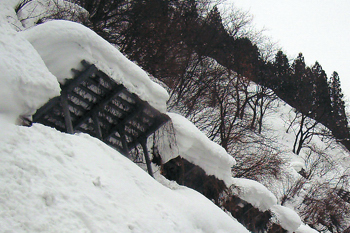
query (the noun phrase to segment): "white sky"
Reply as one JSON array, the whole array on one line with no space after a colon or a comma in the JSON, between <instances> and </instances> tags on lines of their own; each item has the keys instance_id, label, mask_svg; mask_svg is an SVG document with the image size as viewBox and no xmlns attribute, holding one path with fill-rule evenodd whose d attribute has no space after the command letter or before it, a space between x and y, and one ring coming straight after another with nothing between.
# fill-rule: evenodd
<instances>
[{"instance_id":1,"label":"white sky","mask_svg":"<svg viewBox=\"0 0 350 233\"><path fill-rule=\"evenodd\" d=\"M254 16L254 23L259 30L264 27L267 29L265 33L272 38L273 41L277 41L287 55L291 58L295 58L299 52L303 53L307 65L312 65L317 60L322 66L329 78L334 70L339 73L343 92L349 100L350 94L350 57L350 0L249 0L228 0L228 2L233 2L236 7L249 12Z\"/></svg>"}]
</instances>

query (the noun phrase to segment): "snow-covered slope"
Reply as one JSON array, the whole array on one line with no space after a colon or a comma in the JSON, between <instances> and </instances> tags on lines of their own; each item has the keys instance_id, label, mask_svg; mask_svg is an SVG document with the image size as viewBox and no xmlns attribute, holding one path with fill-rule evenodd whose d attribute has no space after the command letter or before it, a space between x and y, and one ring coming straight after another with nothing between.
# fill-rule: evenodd
<instances>
[{"instance_id":1,"label":"snow-covered slope","mask_svg":"<svg viewBox=\"0 0 350 233\"><path fill-rule=\"evenodd\" d=\"M0 149L0 175L1 179L0 192L0 223L2 232L151 232L248 232L243 227L202 195L190 189L171 184L172 190L159 183L136 165L120 154L100 141L85 134L73 135L68 135L42 125L36 124L30 128L11 125L7 125L7 130L1 132Z\"/></svg>"},{"instance_id":2,"label":"snow-covered slope","mask_svg":"<svg viewBox=\"0 0 350 233\"><path fill-rule=\"evenodd\" d=\"M7 0L0 4L0 67L2 71L0 75L0 171L0 226L4 231L15 232L192 232L248 232L245 228L203 196L197 192L170 182L159 175L155 181L144 171L120 154L96 139L84 134L68 135L38 124L30 128L16 126L12 123L19 115L30 115L50 98L59 94L59 82L63 83L66 78L72 78L71 68L79 68L80 61L84 59L96 66L161 111L165 112L168 95L165 90L150 80L145 72L127 59L114 47L88 29L79 24L66 21L52 21L20 32L21 26L13 9L15 0ZM289 231L304 232L314 231L303 224L290 203L289 208L278 205L280 187L273 182L267 188L257 182L244 179L231 179L231 168L236 162L223 148L212 142L191 123L181 116L169 113L173 122L177 151L164 157L170 159L180 154L191 162L203 168L207 173L225 181L227 186L234 184L235 194L262 211L269 210L274 214L274 221ZM288 146L294 135L278 133L281 149ZM301 169L306 155L302 154L299 159L292 158L287 162L294 168ZM274 115L276 119L271 119L276 131L283 131L283 112L280 116ZM286 173L301 177L290 167ZM296 180L287 180L292 183Z\"/></svg>"}]
</instances>

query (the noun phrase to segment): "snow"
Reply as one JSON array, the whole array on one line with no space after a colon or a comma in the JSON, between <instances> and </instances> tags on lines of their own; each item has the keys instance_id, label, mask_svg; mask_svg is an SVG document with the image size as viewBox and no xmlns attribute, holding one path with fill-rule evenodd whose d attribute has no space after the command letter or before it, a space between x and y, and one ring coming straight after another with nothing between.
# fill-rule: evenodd
<instances>
[{"instance_id":1,"label":"snow","mask_svg":"<svg viewBox=\"0 0 350 233\"><path fill-rule=\"evenodd\" d=\"M287 207L279 205L274 205L276 206L272 206L270 210L274 214L273 219L275 219L277 224L278 224L288 231L290 232L294 232L301 226L302 222L298 214L293 210Z\"/></svg>"},{"instance_id":2,"label":"snow","mask_svg":"<svg viewBox=\"0 0 350 233\"><path fill-rule=\"evenodd\" d=\"M10 25L14 30L19 31L23 29L23 27L18 18L15 11L14 12L14 8L19 0L2 0L0 3L0 10L1 8L0 15L0 24L4 25L5 24ZM7 31L1 31L5 33Z\"/></svg>"},{"instance_id":3,"label":"snow","mask_svg":"<svg viewBox=\"0 0 350 233\"><path fill-rule=\"evenodd\" d=\"M22 0L2 0L0 4L2 5L1 8L2 6L2 10L4 10L4 8L9 7L10 10L11 8L14 13L16 12L14 10L15 8L21 1ZM16 16L16 20L18 20L17 18Z\"/></svg>"},{"instance_id":4,"label":"snow","mask_svg":"<svg viewBox=\"0 0 350 233\"><path fill-rule=\"evenodd\" d=\"M295 169L296 172L299 172L303 169L305 169L305 163L304 163L300 161L294 160L296 161L291 161L290 164L291 167Z\"/></svg>"},{"instance_id":5,"label":"snow","mask_svg":"<svg viewBox=\"0 0 350 233\"><path fill-rule=\"evenodd\" d=\"M165 89L150 80L149 76L143 70L120 53L119 50L99 36L95 32L80 24L62 20L57 20L44 23L20 33L36 48L48 68L57 78L60 83L64 83L66 79L73 78L72 68L78 69L82 69L81 61L83 59L92 64L95 64L98 69L104 72L119 83L122 83L129 91L138 95L142 100L146 101L152 106L162 112L166 111L166 102L169 96Z\"/></svg>"},{"instance_id":6,"label":"snow","mask_svg":"<svg viewBox=\"0 0 350 233\"><path fill-rule=\"evenodd\" d=\"M0 175L1 179L0 192L0 224L3 232L17 232L248 232L246 229L207 199L196 191L172 183L170 189L157 182L144 171L132 162L100 141L86 134L69 135L39 124L34 124L31 128L7 124L8 130L0 132Z\"/></svg>"},{"instance_id":7,"label":"snow","mask_svg":"<svg viewBox=\"0 0 350 233\"><path fill-rule=\"evenodd\" d=\"M241 178L233 178L233 191L237 196L251 204L256 208L263 212L269 209L273 206L277 204L277 200L274 194L269 191L266 187L258 182L249 179Z\"/></svg>"},{"instance_id":8,"label":"snow","mask_svg":"<svg viewBox=\"0 0 350 233\"><path fill-rule=\"evenodd\" d=\"M0 41L0 117L10 122L14 123L20 115L31 115L51 98L59 94L60 89L56 79L48 70L38 53L33 47L22 35L18 33L8 21L13 22L13 15L8 7L4 7L5 11L0 11L0 33L1 31Z\"/></svg>"},{"instance_id":9,"label":"snow","mask_svg":"<svg viewBox=\"0 0 350 233\"><path fill-rule=\"evenodd\" d=\"M60 90L58 80L62 82L72 76L60 76L59 69L67 74L70 68L77 68L81 58L95 64L100 69L155 106L164 111L167 94L162 88L150 81L146 73L124 57L112 46L83 26L64 21L50 22L23 32L16 32L18 23L13 10L14 1L7 1L8 5L0 4L0 54L0 66L1 70L0 79L0 214L1 231L6 232L187 232L248 232L243 226L198 192L164 180L162 184L151 177L142 169L125 157L99 140L85 134L70 135L36 123L31 127L15 126L14 121L20 115L31 115L50 98L59 95Z\"/></svg>"},{"instance_id":10,"label":"snow","mask_svg":"<svg viewBox=\"0 0 350 233\"><path fill-rule=\"evenodd\" d=\"M219 179L223 180L228 187L232 184L231 167L235 165L236 162L232 156L228 154L224 148L207 138L205 134L200 131L196 126L184 117L175 113L166 113L171 119L174 129L175 136L178 153L173 153L174 157L179 155L187 160L192 163L199 166L209 175L213 175Z\"/></svg>"},{"instance_id":11,"label":"snow","mask_svg":"<svg viewBox=\"0 0 350 233\"><path fill-rule=\"evenodd\" d=\"M85 134L69 135L38 124L30 128L13 125L19 116L30 116L41 106L60 92L59 84L72 77L71 68L82 69L80 62L83 58L91 63L162 112L166 112L166 102L169 96L164 89L150 80L147 74L136 65L127 59L114 47L90 30L79 24L66 21L51 21L21 32L23 28L13 9L19 0L6 0L0 2L0 142L0 224L3 232L180 232L248 232L245 228L199 193L171 182L157 174L156 181L136 165L100 141ZM213 175L225 182L227 186L233 185L233 191L241 198L262 211L270 209L274 214L275 221L287 230L298 232L317 232L301 222L299 216L291 209L277 205L277 199L264 185L251 180L231 177L231 168L236 162L222 147L211 141L190 122L180 115L168 113L173 122L176 145L172 150L164 150L164 156L167 160L180 155L205 170L208 175ZM31 27L38 18L29 19L30 9L37 10L27 5L19 14L22 18L25 27ZM306 158L302 151L300 160L291 159L290 165L297 170L306 166L301 163ZM294 136L286 133L280 141L281 148L289 146ZM277 131L284 125L283 119L275 114L272 123ZM340 161L345 161L344 153L337 149L339 154L333 157ZM42 2L47 3L52 0L33 0L31 4ZM334 173L343 168L338 161ZM302 197L296 197L295 206L302 201ZM316 145L322 145L321 140L315 138ZM334 154L334 148L330 148L326 153ZM57 0L61 4L65 1Z\"/></svg>"}]
</instances>

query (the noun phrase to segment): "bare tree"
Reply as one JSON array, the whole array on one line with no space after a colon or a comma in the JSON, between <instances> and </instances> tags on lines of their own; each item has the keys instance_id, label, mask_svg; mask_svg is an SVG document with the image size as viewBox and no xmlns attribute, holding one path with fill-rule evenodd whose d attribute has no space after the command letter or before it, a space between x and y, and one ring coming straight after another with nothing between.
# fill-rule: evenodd
<instances>
[{"instance_id":1,"label":"bare tree","mask_svg":"<svg viewBox=\"0 0 350 233\"><path fill-rule=\"evenodd\" d=\"M53 0L43 1L23 0L18 3L15 10L20 19L22 23L25 27L31 27L31 26L55 19L63 19L81 23L86 21L88 18L88 12L81 7L75 4L68 1Z\"/></svg>"},{"instance_id":2,"label":"bare tree","mask_svg":"<svg viewBox=\"0 0 350 233\"><path fill-rule=\"evenodd\" d=\"M299 179L292 181L286 187L281 199L282 204L294 203L294 205L297 205L298 211L304 222L308 224L312 227L322 232L343 232L348 226L348 221L350 210L350 204L347 200L346 196L349 189L349 171L328 155L325 151L320 149L315 146L310 146L304 156L305 168L301 170Z\"/></svg>"}]
</instances>

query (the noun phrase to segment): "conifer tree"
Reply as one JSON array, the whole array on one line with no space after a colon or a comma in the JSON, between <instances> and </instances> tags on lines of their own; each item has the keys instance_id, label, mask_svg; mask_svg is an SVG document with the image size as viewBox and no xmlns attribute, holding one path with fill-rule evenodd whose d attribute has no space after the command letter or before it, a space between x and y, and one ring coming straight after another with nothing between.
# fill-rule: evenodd
<instances>
[{"instance_id":1,"label":"conifer tree","mask_svg":"<svg viewBox=\"0 0 350 233\"><path fill-rule=\"evenodd\" d=\"M306 67L305 60L302 54L303 53L299 53L298 57L295 59L292 65L292 78L291 82L292 82L293 89L296 93L295 98L298 98L298 94L300 93L299 88L301 87L303 82L305 78L306 72Z\"/></svg>"},{"instance_id":2,"label":"conifer tree","mask_svg":"<svg viewBox=\"0 0 350 233\"><path fill-rule=\"evenodd\" d=\"M340 81L339 76L337 72L333 72L333 73L330 80L329 85L331 105L331 109L333 117L334 117L336 126L341 127L347 128L347 124L348 124L345 111L345 104L343 100L343 96L340 84Z\"/></svg>"},{"instance_id":3,"label":"conifer tree","mask_svg":"<svg viewBox=\"0 0 350 233\"><path fill-rule=\"evenodd\" d=\"M273 78L271 86L272 86L272 89L276 90L280 89L283 93L287 88L288 84L291 80L290 79L290 74L291 72L289 62L287 57L282 51L278 51L275 57L275 60L273 64Z\"/></svg>"},{"instance_id":4,"label":"conifer tree","mask_svg":"<svg viewBox=\"0 0 350 233\"><path fill-rule=\"evenodd\" d=\"M314 65L312 68L312 72L314 76L314 89L313 91L315 96L314 103L317 107L317 110L314 115L315 119L319 119L322 117L330 117L331 107L331 103L328 85L327 80L327 76L321 65L317 62L316 61Z\"/></svg>"}]
</instances>

